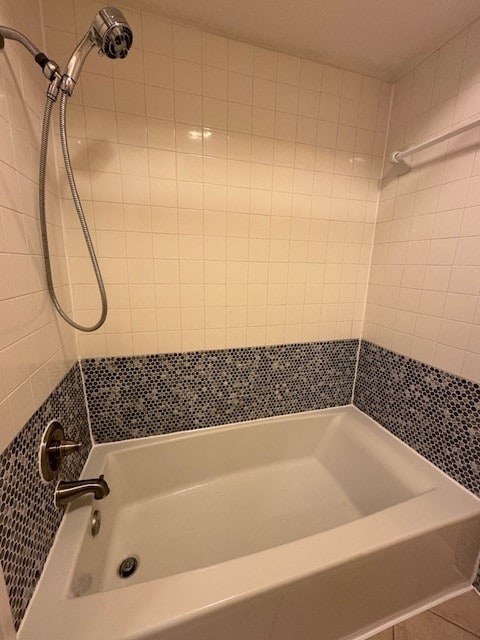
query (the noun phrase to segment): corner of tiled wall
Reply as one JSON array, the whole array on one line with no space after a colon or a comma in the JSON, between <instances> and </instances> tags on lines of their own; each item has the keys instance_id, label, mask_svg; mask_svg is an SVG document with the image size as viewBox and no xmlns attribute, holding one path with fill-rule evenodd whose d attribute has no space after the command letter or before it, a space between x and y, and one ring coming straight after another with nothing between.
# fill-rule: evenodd
<instances>
[{"instance_id":1,"label":"corner of tiled wall","mask_svg":"<svg viewBox=\"0 0 480 640\"><path fill-rule=\"evenodd\" d=\"M373 251L367 303L364 337L384 347L474 381L480 382L480 175L479 132L475 129L416 154L410 159L413 167L409 174L399 177L389 165L382 184ZM480 115L480 67L478 60L480 49L480 20L450 40L395 84L387 154L464 124Z\"/></svg>"},{"instance_id":2,"label":"corner of tiled wall","mask_svg":"<svg viewBox=\"0 0 480 640\"><path fill-rule=\"evenodd\" d=\"M31 56L17 43L7 41L0 55L0 224L0 315L3 323L0 339L0 459L2 531L0 535L0 556L11 608L17 628L34 588L62 515L53 508L52 489L42 484L37 463L40 436L50 419L55 418L62 420L68 433L84 442L84 452L67 471L72 477L78 474L91 446L77 353L75 332L56 316L46 289L38 210L38 171L40 135L47 83ZM56 161L51 148L48 164L46 196L50 245L55 284L60 300L68 311L72 312L72 300L67 276L68 268L65 251ZM2 0L0 4L0 23L19 29L43 49L42 3L32 0L21 2ZM2 605L2 629L11 626L6 607ZM25 507L32 500L35 507ZM32 514L42 514L32 521Z\"/></svg>"},{"instance_id":3,"label":"corner of tiled wall","mask_svg":"<svg viewBox=\"0 0 480 640\"><path fill-rule=\"evenodd\" d=\"M0 337L0 419L2 423L0 434L0 451L5 448L71 367L77 358L74 331L61 322L55 314L45 287L37 202L39 142L46 82L29 54L19 44L8 42L0 57L0 191L0 264L2 275L0 287L0 312L3 327ZM47 200L49 215L49 228L55 277L61 298L70 306L70 296L66 279L67 269L64 247L54 159L50 155ZM0 6L0 21L24 31L35 41L42 45L41 19L37 2L28 3L2 2Z\"/></svg>"},{"instance_id":4,"label":"corner of tiled wall","mask_svg":"<svg viewBox=\"0 0 480 640\"><path fill-rule=\"evenodd\" d=\"M473 129L406 158L413 168L404 176L387 162L381 186L359 362L355 387L354 403L475 494L480 495L478 453L480 390L480 135L478 129ZM468 123L480 116L480 20L476 20L395 83L387 144L387 155ZM480 570L475 585L480 585Z\"/></svg>"},{"instance_id":5,"label":"corner of tiled wall","mask_svg":"<svg viewBox=\"0 0 480 640\"><path fill-rule=\"evenodd\" d=\"M75 479L79 477L91 447L91 442L79 364L73 367L32 416L0 457L0 510L2 526L0 532L0 559L16 628L18 627L38 581L64 513L54 505L55 481L46 484L40 476L38 461L38 454L42 435L49 422L55 418L64 426L67 437L82 444L82 449L64 461L59 477L63 479Z\"/></svg>"}]
</instances>

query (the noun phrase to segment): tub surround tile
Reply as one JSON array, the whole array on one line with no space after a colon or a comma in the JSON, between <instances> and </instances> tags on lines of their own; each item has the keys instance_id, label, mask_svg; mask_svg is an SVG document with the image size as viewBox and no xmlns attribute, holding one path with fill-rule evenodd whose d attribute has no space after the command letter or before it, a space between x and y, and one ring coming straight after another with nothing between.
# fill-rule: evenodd
<instances>
[{"instance_id":1,"label":"tub surround tile","mask_svg":"<svg viewBox=\"0 0 480 640\"><path fill-rule=\"evenodd\" d=\"M82 91L74 93L79 116L75 133L89 152L81 153L82 185L92 203L97 252L111 297L109 319L100 333L85 333L77 337L82 357L142 355L175 350L187 351L359 336L390 101L391 83L356 74L351 91L351 73L293 56L286 56L224 37L212 43L212 36L198 29L178 30L178 25L142 10L133 14L134 41L127 60L117 65L108 85L104 78L112 71L106 60L91 54L81 76ZM68 252L76 311L90 318L93 300L75 253ZM46 32L46 50L63 51L57 59L69 59L72 36L51 22ZM65 217L66 246L78 248L77 222L71 216ZM76 38L82 38L90 9L85 8ZM41 0L54 16L58 12L59 0ZM65 0L60 5L73 8L77 0ZM122 290L112 301L112 289Z\"/></svg>"},{"instance_id":2,"label":"tub surround tile","mask_svg":"<svg viewBox=\"0 0 480 640\"><path fill-rule=\"evenodd\" d=\"M480 496L480 385L434 367L383 348L366 341L361 341L359 360L354 392L354 404L470 491ZM480 571L474 583L480 587Z\"/></svg>"},{"instance_id":3,"label":"tub surround tile","mask_svg":"<svg viewBox=\"0 0 480 640\"><path fill-rule=\"evenodd\" d=\"M426 364L401 355L362 340L353 403L473 493L480 496L480 385Z\"/></svg>"},{"instance_id":4,"label":"tub surround tile","mask_svg":"<svg viewBox=\"0 0 480 640\"><path fill-rule=\"evenodd\" d=\"M348 404L351 400L358 343L356 339L274 346L127 357L87 359L82 362L94 440L100 443L194 429L266 417Z\"/></svg>"},{"instance_id":5,"label":"tub surround tile","mask_svg":"<svg viewBox=\"0 0 480 640\"><path fill-rule=\"evenodd\" d=\"M76 363L56 388L30 419L0 457L0 557L15 625L18 628L40 576L61 520L63 513L54 506L54 492L56 481L45 485L40 476L38 466L38 453L41 437L46 426L53 419L57 419L62 423L69 438L83 442L84 446L80 452L69 457L64 462L61 478L74 479L79 477L91 447L91 443L81 377L80 367Z\"/></svg>"}]
</instances>

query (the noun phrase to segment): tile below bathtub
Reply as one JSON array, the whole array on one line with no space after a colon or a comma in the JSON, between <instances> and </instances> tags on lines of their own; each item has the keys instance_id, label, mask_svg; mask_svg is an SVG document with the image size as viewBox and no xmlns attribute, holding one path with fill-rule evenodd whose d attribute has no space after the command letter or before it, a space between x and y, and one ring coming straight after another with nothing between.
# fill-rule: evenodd
<instances>
[{"instance_id":1,"label":"tile below bathtub","mask_svg":"<svg viewBox=\"0 0 480 640\"><path fill-rule=\"evenodd\" d=\"M477 592L472 590L465 594L441 604L433 608L432 612L445 619L480 637L480 596Z\"/></svg>"},{"instance_id":2,"label":"tile below bathtub","mask_svg":"<svg viewBox=\"0 0 480 640\"><path fill-rule=\"evenodd\" d=\"M394 631L395 640L475 640L479 637L474 635L436 615L428 611L395 626Z\"/></svg>"}]
</instances>

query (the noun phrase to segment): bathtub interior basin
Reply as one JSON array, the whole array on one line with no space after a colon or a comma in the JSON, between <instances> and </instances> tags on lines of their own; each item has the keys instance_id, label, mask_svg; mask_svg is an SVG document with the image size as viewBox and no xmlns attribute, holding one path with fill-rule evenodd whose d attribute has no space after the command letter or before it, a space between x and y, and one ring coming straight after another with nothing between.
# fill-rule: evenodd
<instances>
[{"instance_id":1,"label":"bathtub interior basin","mask_svg":"<svg viewBox=\"0 0 480 640\"><path fill-rule=\"evenodd\" d=\"M336 528L433 490L433 478L392 448L392 444L383 431L374 429L367 443L361 429L352 429L344 413L294 417L211 431L207 434L197 432L182 438L176 436L128 449L121 447L106 455L104 469L113 497L101 512L105 529L97 539L85 538L76 564L71 595L82 595L205 567L264 550ZM138 570L127 580L119 577L117 570L121 559L134 556L139 559Z\"/></svg>"},{"instance_id":2,"label":"bathtub interior basin","mask_svg":"<svg viewBox=\"0 0 480 640\"><path fill-rule=\"evenodd\" d=\"M480 501L354 407L343 407L165 436L97 446L92 451L83 474L85 478L104 473L111 490L107 499L95 503L88 498L69 509L21 630L21 640L64 637L94 640L109 636L112 640L212 638L219 637L218 615L228 620L230 638L237 638L232 626L237 610L250 617L249 606L265 621L265 628L253 632L256 640L292 640L297 637L298 625L287 635L287 622L277 626L288 601L296 602L301 591L303 604L315 596L322 636L327 640L367 637L388 620L467 588L473 577L480 544ZM119 563L131 556L139 562L134 573L127 578L119 576ZM89 532L92 508L99 509L103 520L99 534L93 538ZM38 634L49 608L56 611L56 627ZM305 612L293 606L287 619L305 624ZM312 639L319 632L312 623ZM334 613L335 602L344 613Z\"/></svg>"}]
</instances>

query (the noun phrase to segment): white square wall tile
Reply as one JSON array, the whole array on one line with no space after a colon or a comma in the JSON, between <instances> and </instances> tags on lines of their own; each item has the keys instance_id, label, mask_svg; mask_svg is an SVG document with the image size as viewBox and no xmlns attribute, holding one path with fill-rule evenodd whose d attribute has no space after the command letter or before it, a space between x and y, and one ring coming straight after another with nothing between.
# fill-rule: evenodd
<instances>
[{"instance_id":1,"label":"white square wall tile","mask_svg":"<svg viewBox=\"0 0 480 640\"><path fill-rule=\"evenodd\" d=\"M198 30L176 24L173 24L173 57L181 59L200 63L202 59L202 32Z\"/></svg>"},{"instance_id":2,"label":"white square wall tile","mask_svg":"<svg viewBox=\"0 0 480 640\"><path fill-rule=\"evenodd\" d=\"M227 69L228 67L228 40L225 38L204 32L202 35L203 39L203 61L205 65Z\"/></svg>"},{"instance_id":3,"label":"white square wall tile","mask_svg":"<svg viewBox=\"0 0 480 640\"><path fill-rule=\"evenodd\" d=\"M420 157L421 166L406 176L383 182L375 239L373 235L379 176L389 112L390 85L364 76L207 33L142 13L140 49L123 67L95 67L82 78L84 94L77 93L74 136L93 153L78 159L81 190L96 203L90 207L99 257L112 290L113 313L102 339L90 344L93 354L129 354L154 349L210 348L289 341L342 338L360 334L372 242L374 262L370 275L367 330L382 344L470 374L475 362L472 349L463 339L476 316L478 254L478 168L474 154L446 145ZM473 115L479 104L471 60L461 75L462 45L471 57L472 39L460 37L396 84L389 144L402 145ZM42 286L32 263L23 257L32 231L12 232L19 213L3 215L17 275L5 282L5 296ZM77 301L87 304L92 281L81 282L84 255L70 256ZM26 175L12 175L28 201ZM79 253L78 233L68 235L68 244ZM15 163L26 145L16 144L14 132ZM5 147L3 160L11 161L12 149Z\"/></svg>"}]
</instances>

